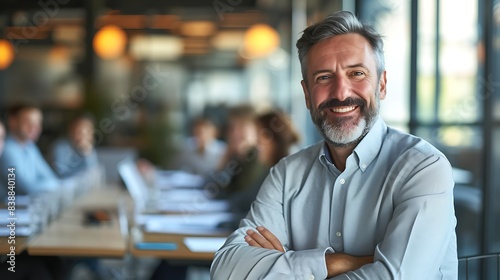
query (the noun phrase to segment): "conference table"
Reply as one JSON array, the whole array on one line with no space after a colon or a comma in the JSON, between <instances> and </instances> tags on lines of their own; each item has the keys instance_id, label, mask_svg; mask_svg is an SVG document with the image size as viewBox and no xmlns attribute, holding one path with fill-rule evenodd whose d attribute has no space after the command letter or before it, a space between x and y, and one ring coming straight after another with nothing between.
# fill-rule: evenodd
<instances>
[{"instance_id":1,"label":"conference table","mask_svg":"<svg viewBox=\"0 0 500 280\"><path fill-rule=\"evenodd\" d=\"M127 252L128 240L128 235L119 218L118 204L126 198L127 193L117 188L99 188L92 190L75 201L73 205L68 209L62 212L59 217L49 224L48 227L30 241L27 247L28 255L34 255L55 256L110 257L122 258ZM106 212L109 216L109 220L93 223L87 223L86 215L95 211Z\"/></svg>"},{"instance_id":2,"label":"conference table","mask_svg":"<svg viewBox=\"0 0 500 280\"><path fill-rule=\"evenodd\" d=\"M28 244L29 238L25 236L19 236L21 237L16 237L15 246L15 251L14 251L17 255L23 252L26 248ZM10 249L12 245L8 243L8 238L3 236L1 237L0 238L0 255L2 256L6 256L9 252L10 254Z\"/></svg>"},{"instance_id":3,"label":"conference table","mask_svg":"<svg viewBox=\"0 0 500 280\"><path fill-rule=\"evenodd\" d=\"M159 234L152 240L147 238L143 239L143 230L133 224L133 203L128 192L122 188L112 187L102 187L93 189L77 198L69 208L62 210L58 217L51 222L45 229L31 237L16 237L16 254L20 254L25 249L29 255L38 256L88 257L109 258L123 258L127 256L136 257L149 257L198 263L212 262L214 251L191 251L186 244L186 238L215 238L222 239L229 234L205 235L201 232L197 234ZM110 219L102 223L94 224L86 224L86 214L96 210L107 212ZM143 249L136 247L137 243L175 244L175 248L161 249ZM5 256L9 251L6 237L0 237L0 255Z\"/></svg>"}]
</instances>

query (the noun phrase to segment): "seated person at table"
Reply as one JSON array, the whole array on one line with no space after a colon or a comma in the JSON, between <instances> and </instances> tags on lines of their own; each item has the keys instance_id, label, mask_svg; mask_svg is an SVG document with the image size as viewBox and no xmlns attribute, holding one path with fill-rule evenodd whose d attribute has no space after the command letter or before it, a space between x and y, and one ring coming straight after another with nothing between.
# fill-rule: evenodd
<instances>
[{"instance_id":1,"label":"seated person at table","mask_svg":"<svg viewBox=\"0 0 500 280\"><path fill-rule=\"evenodd\" d=\"M255 117L255 114L250 106L238 106L230 110L229 119L228 143L233 148L232 152L232 156L227 158L239 159L243 162L239 173L234 174L232 182L226 185L230 187L234 182L244 182L244 178L239 178L239 176L250 176L247 178L250 183L245 186L245 188L232 191L228 197L231 205L231 212L236 213L236 218L232 221L225 222L222 226L226 228L232 229L236 228L241 217L245 215L248 211L252 202L255 198L261 184L268 172L269 168L275 164L283 157L289 154L290 147L298 141L298 135L285 114L277 110L272 111ZM186 265L174 265L162 260L154 272L150 280L169 279L186 279L188 268ZM213 178L213 181L222 182L217 179ZM244 169L248 166L249 170Z\"/></svg>"},{"instance_id":2,"label":"seated person at table","mask_svg":"<svg viewBox=\"0 0 500 280\"><path fill-rule=\"evenodd\" d=\"M291 147L298 142L299 136L287 115L276 109L258 116L255 121L257 132L258 161L266 167L267 171L284 157L289 155ZM260 179L256 181L255 185L240 193L234 194L230 197L231 208L233 212L243 215L247 213L250 208L251 203L255 200L261 184L269 172L263 172ZM237 224L233 224L233 228L237 228Z\"/></svg>"},{"instance_id":3,"label":"seated person at table","mask_svg":"<svg viewBox=\"0 0 500 280\"><path fill-rule=\"evenodd\" d=\"M8 269L13 267L11 265L7 260L3 261L0 261L0 279L19 280L49 280L62 279L62 273L56 272L61 267L58 258L30 256L25 251L17 255L16 254L14 272ZM3 155L6 132L4 124L0 121L0 156ZM0 198L2 198L2 203L7 196L8 191L5 183L0 181Z\"/></svg>"},{"instance_id":4,"label":"seated person at table","mask_svg":"<svg viewBox=\"0 0 500 280\"><path fill-rule=\"evenodd\" d=\"M4 152L0 158L0 180L7 181L7 168L15 168L16 178L16 194L20 195L25 194L31 195L46 192L57 191L59 187L59 181L55 174L43 157L39 149L34 142L39 138L42 128L42 113L40 109L34 105L21 104L10 107L8 111L8 124L9 132L6 138L5 143Z\"/></svg>"},{"instance_id":5,"label":"seated person at table","mask_svg":"<svg viewBox=\"0 0 500 280\"><path fill-rule=\"evenodd\" d=\"M249 105L239 105L229 109L228 115L227 142L227 148L217 171L210 174L206 185L208 191L216 198L228 198L237 193L245 192L257 185L259 185L263 179L264 175L268 172L268 168L258 160L257 137L257 129L255 121L255 112L253 107Z\"/></svg>"},{"instance_id":6,"label":"seated person at table","mask_svg":"<svg viewBox=\"0 0 500 280\"><path fill-rule=\"evenodd\" d=\"M98 165L97 155L94 146L94 139L93 135L94 129L93 118L89 115L80 115L71 122L68 131L68 137L56 141L52 148L52 165L57 173L62 178L70 177L89 168L94 167Z\"/></svg>"},{"instance_id":7,"label":"seated person at table","mask_svg":"<svg viewBox=\"0 0 500 280\"><path fill-rule=\"evenodd\" d=\"M194 120L192 130L192 137L188 138L184 145L177 156L175 161L178 168L191 173L201 175L208 175L208 173L216 169L217 165L225 151L226 147L225 143L217 139L218 131L217 127L209 118L200 117Z\"/></svg>"}]
</instances>

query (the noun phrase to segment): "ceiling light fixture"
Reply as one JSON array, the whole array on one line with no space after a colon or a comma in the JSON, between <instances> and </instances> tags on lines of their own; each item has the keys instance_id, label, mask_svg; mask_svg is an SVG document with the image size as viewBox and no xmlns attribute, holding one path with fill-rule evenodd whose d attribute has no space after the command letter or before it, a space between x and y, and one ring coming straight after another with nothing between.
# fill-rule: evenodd
<instances>
[{"instance_id":1,"label":"ceiling light fixture","mask_svg":"<svg viewBox=\"0 0 500 280\"><path fill-rule=\"evenodd\" d=\"M95 52L99 57L103 59L108 60L114 59L120 57L124 53L127 42L127 36L125 32L120 27L113 25L108 25L101 28L95 35L93 41L93 47Z\"/></svg>"},{"instance_id":2,"label":"ceiling light fixture","mask_svg":"<svg viewBox=\"0 0 500 280\"><path fill-rule=\"evenodd\" d=\"M0 70L2 70L8 68L14 59L15 55L14 53L14 49L10 41L4 39L0 39Z\"/></svg>"},{"instance_id":3,"label":"ceiling light fixture","mask_svg":"<svg viewBox=\"0 0 500 280\"><path fill-rule=\"evenodd\" d=\"M243 57L249 59L264 57L270 54L279 46L280 42L280 38L278 33L275 29L270 26L266 24L257 24L252 26L245 32L243 49L239 52Z\"/></svg>"}]
</instances>

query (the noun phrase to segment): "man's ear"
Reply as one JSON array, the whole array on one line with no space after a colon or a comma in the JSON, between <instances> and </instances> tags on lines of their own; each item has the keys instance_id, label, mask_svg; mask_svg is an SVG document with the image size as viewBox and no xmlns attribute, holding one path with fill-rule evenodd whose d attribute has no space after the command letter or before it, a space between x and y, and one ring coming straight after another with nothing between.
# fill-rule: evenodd
<instances>
[{"instance_id":1,"label":"man's ear","mask_svg":"<svg viewBox=\"0 0 500 280\"><path fill-rule=\"evenodd\" d=\"M386 71L384 70L380 77L379 84L380 99L382 100L385 99L386 95L386 86L387 82L386 75Z\"/></svg>"},{"instance_id":2,"label":"man's ear","mask_svg":"<svg viewBox=\"0 0 500 280\"><path fill-rule=\"evenodd\" d=\"M303 91L305 99L305 101L307 109L310 109L310 105L311 107L309 100L309 93L306 82L303 80L301 80L301 84Z\"/></svg>"}]
</instances>

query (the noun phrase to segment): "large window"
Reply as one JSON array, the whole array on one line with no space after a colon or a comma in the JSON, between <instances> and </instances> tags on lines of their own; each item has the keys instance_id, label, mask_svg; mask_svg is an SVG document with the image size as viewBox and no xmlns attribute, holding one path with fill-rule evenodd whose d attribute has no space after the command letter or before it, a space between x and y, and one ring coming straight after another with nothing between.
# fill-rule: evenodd
<instances>
[{"instance_id":1,"label":"large window","mask_svg":"<svg viewBox=\"0 0 500 280\"><path fill-rule=\"evenodd\" d=\"M498 142L500 132L500 0L455 1L451 0L407 0L403 1L385 0L360 0L356 9L362 20L369 22L385 35L385 49L388 78L388 97L382 104L382 115L386 121L425 139L443 151L453 165L456 184L455 189L455 204L457 220L458 253L460 257L483 253L500 252L500 226L497 221L500 214L500 203L494 203L500 196L500 148Z\"/></svg>"},{"instance_id":2,"label":"large window","mask_svg":"<svg viewBox=\"0 0 500 280\"><path fill-rule=\"evenodd\" d=\"M491 154L492 158L492 165L490 169L492 177L491 184L491 199L489 211L490 213L488 221L489 225L488 235L491 240L490 244L486 244L491 246L491 251L500 252L500 223L497 222L500 215L500 203L496 203L500 197L500 172L498 172L500 167L500 147L499 143L500 135L500 0L495 0L493 4L492 31L492 37L490 49L491 57L487 58L491 64L491 76L487 76L487 84L485 97L491 97L491 102L487 103L492 105L491 111L493 119L492 122L494 125L491 144L493 150Z\"/></svg>"}]
</instances>

